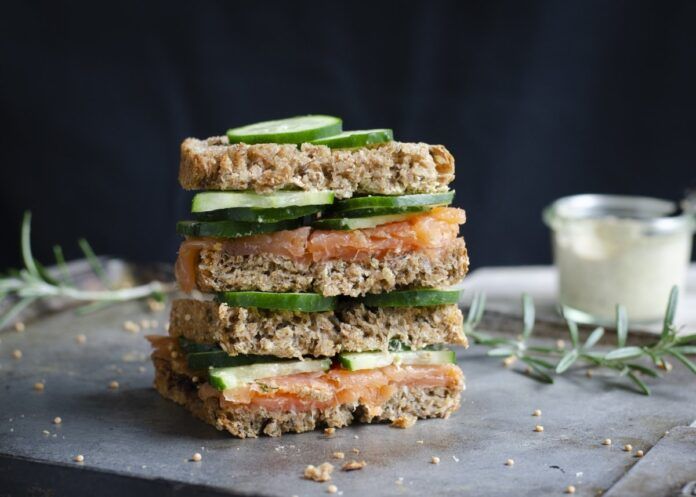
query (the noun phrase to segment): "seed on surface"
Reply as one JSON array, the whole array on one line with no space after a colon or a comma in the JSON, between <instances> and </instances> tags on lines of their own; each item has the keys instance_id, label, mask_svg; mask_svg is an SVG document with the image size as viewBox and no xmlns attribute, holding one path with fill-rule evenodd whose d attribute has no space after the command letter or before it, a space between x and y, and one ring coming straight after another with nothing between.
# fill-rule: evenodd
<instances>
[{"instance_id":1,"label":"seed on surface","mask_svg":"<svg viewBox=\"0 0 696 497\"><path fill-rule=\"evenodd\" d=\"M509 367L513 365L517 360L517 357L515 356L509 356L502 360L503 367Z\"/></svg>"},{"instance_id":2,"label":"seed on surface","mask_svg":"<svg viewBox=\"0 0 696 497\"><path fill-rule=\"evenodd\" d=\"M532 412L532 416L539 417L542 415L542 411L540 409L536 409Z\"/></svg>"},{"instance_id":3,"label":"seed on surface","mask_svg":"<svg viewBox=\"0 0 696 497\"><path fill-rule=\"evenodd\" d=\"M576 490L575 486L571 485L570 485L566 487L565 492L566 493L570 494L574 494L576 491Z\"/></svg>"},{"instance_id":4,"label":"seed on surface","mask_svg":"<svg viewBox=\"0 0 696 497\"><path fill-rule=\"evenodd\" d=\"M631 452L633 449L632 445L630 444L626 444L623 446L623 450L627 452Z\"/></svg>"},{"instance_id":5,"label":"seed on surface","mask_svg":"<svg viewBox=\"0 0 696 497\"><path fill-rule=\"evenodd\" d=\"M305 469L303 475L305 479L309 479L318 482L323 482L327 481L331 479L331 474L334 469L333 465L327 462L325 462L316 467L313 465L308 465Z\"/></svg>"},{"instance_id":6,"label":"seed on surface","mask_svg":"<svg viewBox=\"0 0 696 497\"><path fill-rule=\"evenodd\" d=\"M439 464L440 462L440 458L436 456L432 456L431 461L432 464Z\"/></svg>"},{"instance_id":7,"label":"seed on surface","mask_svg":"<svg viewBox=\"0 0 696 497\"><path fill-rule=\"evenodd\" d=\"M417 440L416 443L419 444L424 444L424 441L422 440Z\"/></svg>"},{"instance_id":8,"label":"seed on surface","mask_svg":"<svg viewBox=\"0 0 696 497\"><path fill-rule=\"evenodd\" d=\"M345 458L345 454L344 453L340 451L337 451L333 453L333 457L337 459L343 459Z\"/></svg>"},{"instance_id":9,"label":"seed on surface","mask_svg":"<svg viewBox=\"0 0 696 497\"><path fill-rule=\"evenodd\" d=\"M47 436L51 434L50 433L48 430L43 430L42 433Z\"/></svg>"},{"instance_id":10,"label":"seed on surface","mask_svg":"<svg viewBox=\"0 0 696 497\"><path fill-rule=\"evenodd\" d=\"M54 424L58 425L62 423L62 418L60 417L55 417L53 421Z\"/></svg>"},{"instance_id":11,"label":"seed on surface","mask_svg":"<svg viewBox=\"0 0 696 497\"><path fill-rule=\"evenodd\" d=\"M537 432L542 432L544 431L544 427L541 425L537 425L534 427L534 431Z\"/></svg>"},{"instance_id":12,"label":"seed on surface","mask_svg":"<svg viewBox=\"0 0 696 497\"><path fill-rule=\"evenodd\" d=\"M353 453L358 454L360 453L360 449L356 448L353 448L352 451Z\"/></svg>"},{"instance_id":13,"label":"seed on surface","mask_svg":"<svg viewBox=\"0 0 696 497\"><path fill-rule=\"evenodd\" d=\"M81 344L87 343L86 342L86 336L83 334L79 334L75 336L75 339L76 343Z\"/></svg>"},{"instance_id":14,"label":"seed on surface","mask_svg":"<svg viewBox=\"0 0 696 497\"><path fill-rule=\"evenodd\" d=\"M140 330L140 326L136 323L134 321L128 320L123 323L123 329L131 333L138 333Z\"/></svg>"},{"instance_id":15,"label":"seed on surface","mask_svg":"<svg viewBox=\"0 0 696 497\"><path fill-rule=\"evenodd\" d=\"M324 434L327 436L331 436L335 434L335 428L333 427L328 427L324 429Z\"/></svg>"},{"instance_id":16,"label":"seed on surface","mask_svg":"<svg viewBox=\"0 0 696 497\"><path fill-rule=\"evenodd\" d=\"M612 444L612 440L609 438L607 438L601 441L602 445L606 445L607 446Z\"/></svg>"},{"instance_id":17,"label":"seed on surface","mask_svg":"<svg viewBox=\"0 0 696 497\"><path fill-rule=\"evenodd\" d=\"M42 382L36 382L34 385L34 390L39 391L43 391L45 387L44 383Z\"/></svg>"},{"instance_id":18,"label":"seed on surface","mask_svg":"<svg viewBox=\"0 0 696 497\"><path fill-rule=\"evenodd\" d=\"M85 459L83 455L81 454L79 454L73 457L73 461L80 463L84 462Z\"/></svg>"},{"instance_id":19,"label":"seed on surface","mask_svg":"<svg viewBox=\"0 0 696 497\"><path fill-rule=\"evenodd\" d=\"M113 380L108 384L108 388L111 389L117 389L119 388L119 384L117 381Z\"/></svg>"},{"instance_id":20,"label":"seed on surface","mask_svg":"<svg viewBox=\"0 0 696 497\"><path fill-rule=\"evenodd\" d=\"M585 372L587 378L592 378L593 376L593 370L591 369L586 370L586 374Z\"/></svg>"},{"instance_id":21,"label":"seed on surface","mask_svg":"<svg viewBox=\"0 0 696 497\"><path fill-rule=\"evenodd\" d=\"M17 360L21 359L23 355L22 351L18 349L14 349L12 353L12 357Z\"/></svg>"},{"instance_id":22,"label":"seed on surface","mask_svg":"<svg viewBox=\"0 0 696 497\"><path fill-rule=\"evenodd\" d=\"M24 323L21 321L17 321L14 326L15 330L18 332L24 332L26 328Z\"/></svg>"},{"instance_id":23,"label":"seed on surface","mask_svg":"<svg viewBox=\"0 0 696 497\"><path fill-rule=\"evenodd\" d=\"M153 298L149 298L147 301L147 304L151 312L156 312L161 311L165 308L165 304Z\"/></svg>"},{"instance_id":24,"label":"seed on surface","mask_svg":"<svg viewBox=\"0 0 696 497\"><path fill-rule=\"evenodd\" d=\"M637 450L635 454L635 458L636 457L640 458L644 456L644 451L642 450Z\"/></svg>"},{"instance_id":25,"label":"seed on surface","mask_svg":"<svg viewBox=\"0 0 696 497\"><path fill-rule=\"evenodd\" d=\"M191 459L191 460L195 462L199 462L202 460L202 456L200 453L196 452L197 453L194 453Z\"/></svg>"},{"instance_id":26,"label":"seed on surface","mask_svg":"<svg viewBox=\"0 0 696 497\"><path fill-rule=\"evenodd\" d=\"M360 470L366 466L367 462L363 460L359 461L353 460L351 461L346 463L342 466L342 470L345 471L349 471Z\"/></svg>"},{"instance_id":27,"label":"seed on surface","mask_svg":"<svg viewBox=\"0 0 696 497\"><path fill-rule=\"evenodd\" d=\"M559 349L564 349L565 347L565 341L561 339L560 339L556 341L556 347Z\"/></svg>"},{"instance_id":28,"label":"seed on surface","mask_svg":"<svg viewBox=\"0 0 696 497\"><path fill-rule=\"evenodd\" d=\"M514 460L512 459L507 459L505 463L506 466L513 466L514 464Z\"/></svg>"},{"instance_id":29,"label":"seed on surface","mask_svg":"<svg viewBox=\"0 0 696 497\"><path fill-rule=\"evenodd\" d=\"M337 486L332 484L327 487L327 493L332 493L330 494L336 493L338 492L338 488L336 487Z\"/></svg>"}]
</instances>

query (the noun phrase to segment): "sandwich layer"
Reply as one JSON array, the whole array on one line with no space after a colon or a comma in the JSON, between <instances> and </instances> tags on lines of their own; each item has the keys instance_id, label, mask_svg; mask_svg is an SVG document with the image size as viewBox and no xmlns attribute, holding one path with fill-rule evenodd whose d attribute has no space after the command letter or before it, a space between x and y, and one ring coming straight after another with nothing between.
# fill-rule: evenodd
<instances>
[{"instance_id":1,"label":"sandwich layer","mask_svg":"<svg viewBox=\"0 0 696 497\"><path fill-rule=\"evenodd\" d=\"M382 395L378 403L358 397L336 403L318 402L315 407L304 409L287 408L280 404L276 407L269 403L242 403L225 401L223 393L210 392L213 388L207 383L194 382L194 378L184 373L175 371L171 361L153 356L155 368L154 386L162 396L184 406L197 417L220 430L225 430L237 437L244 438L262 435L279 436L283 433L311 431L319 427L330 427L339 428L355 422L373 423L385 421L400 422L407 418L446 418L460 406L460 394L464 387L463 376L457 366L452 366L452 379L448 384L429 386L425 384L408 385L392 384L387 390L388 395ZM309 387L303 391L305 395L321 395L320 391ZM274 379L263 380L272 384Z\"/></svg>"},{"instance_id":2,"label":"sandwich layer","mask_svg":"<svg viewBox=\"0 0 696 497\"><path fill-rule=\"evenodd\" d=\"M271 355L283 358L299 358L305 356L322 356L331 357L341 352L387 351L391 340L399 340L403 345L416 349L436 344L454 344L467 346L467 340L463 332L463 316L457 305L446 305L430 307L368 308L361 304L339 308L334 311L310 313L231 307L224 303L187 299L173 301L170 320L169 333L172 337L182 337L198 343L219 344L229 355Z\"/></svg>"},{"instance_id":3,"label":"sandwich layer","mask_svg":"<svg viewBox=\"0 0 696 497\"><path fill-rule=\"evenodd\" d=\"M328 260L315 262L267 253L252 255L234 255L225 249L224 243L209 244L200 250L198 262L192 269L197 287L203 292L242 291L246 290L276 292L313 292L328 296L345 295L355 297L371 293L383 293L398 289L446 287L459 282L467 274L469 262L465 241L461 238L457 238L442 248L400 253L393 253L381 258L375 256L361 260ZM183 280L178 272L180 284Z\"/></svg>"},{"instance_id":4,"label":"sandwich layer","mask_svg":"<svg viewBox=\"0 0 696 497\"><path fill-rule=\"evenodd\" d=\"M393 142L355 149L332 149L322 145L303 144L299 146L292 144L229 144L226 136L199 140L191 137L182 142L179 180L182 187L189 190L253 190L261 194L283 189L320 190L333 190L337 198L348 198L356 194L402 195L409 193L430 193L446 191L448 185L454 178L454 159L447 149L440 145Z\"/></svg>"}]
</instances>

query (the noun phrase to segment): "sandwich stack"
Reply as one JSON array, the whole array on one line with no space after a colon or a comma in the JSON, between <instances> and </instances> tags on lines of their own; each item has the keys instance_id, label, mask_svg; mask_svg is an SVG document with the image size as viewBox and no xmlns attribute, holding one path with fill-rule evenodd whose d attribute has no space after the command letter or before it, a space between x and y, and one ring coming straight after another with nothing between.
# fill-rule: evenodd
<instances>
[{"instance_id":1,"label":"sandwich stack","mask_svg":"<svg viewBox=\"0 0 696 497\"><path fill-rule=\"evenodd\" d=\"M387 422L408 427L418 418L447 417L459 407L464 378L448 345L467 345L457 290L447 289L464 278L468 268L467 250L458 230L465 220L464 211L450 206L454 193L448 186L454 178L454 159L443 146L393 141L391 130L342 131L342 120L329 116L303 116L230 129L225 136L201 140L189 138L182 143L179 179L184 189L197 190L192 203L192 220L179 222L176 230L184 237L176 264L176 277L183 292L199 291L198 297L173 301L168 336L151 337L156 389L165 397L184 406L200 419L241 438L301 432L323 427L342 427L355 422Z\"/></svg>"}]
</instances>

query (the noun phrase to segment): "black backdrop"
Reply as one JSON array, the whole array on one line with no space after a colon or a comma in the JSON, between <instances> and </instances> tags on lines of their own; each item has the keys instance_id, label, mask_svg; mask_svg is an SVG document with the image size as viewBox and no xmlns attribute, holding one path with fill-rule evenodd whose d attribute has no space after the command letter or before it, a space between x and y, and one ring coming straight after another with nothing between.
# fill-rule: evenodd
<instances>
[{"instance_id":1,"label":"black backdrop","mask_svg":"<svg viewBox=\"0 0 696 497\"><path fill-rule=\"evenodd\" d=\"M542 207L558 196L585 191L651 195L677 200L696 178L696 2L584 1L441 2L224 2L170 3L93 2L87 5L19 2L4 7L0 22L0 104L2 128L0 198L3 220L0 267L19 264L18 231L22 210L33 209L35 253L49 261L53 242L73 247L75 238L86 235L97 251L145 261L173 260L178 242L173 223L186 215L190 194L180 191L176 181L179 142L186 136L203 137L222 133L232 125L305 113L325 113L343 116L347 128L393 127L399 140L445 143L457 158L457 203L467 209L470 220L464 228L474 266L550 262L549 236L539 217Z\"/></svg>"}]
</instances>

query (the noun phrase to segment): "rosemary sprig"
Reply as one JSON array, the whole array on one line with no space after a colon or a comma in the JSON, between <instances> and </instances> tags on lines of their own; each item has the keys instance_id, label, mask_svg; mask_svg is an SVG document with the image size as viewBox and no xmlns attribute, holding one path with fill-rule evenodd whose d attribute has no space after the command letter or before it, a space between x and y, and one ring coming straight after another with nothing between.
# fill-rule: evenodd
<instances>
[{"instance_id":1,"label":"rosemary sprig","mask_svg":"<svg viewBox=\"0 0 696 497\"><path fill-rule=\"evenodd\" d=\"M481 320L486 297L481 293L474 295L464 326L466 332L478 344L491 347L487 355L495 357L505 357L508 364L517 359L523 362L529 367L531 377L546 383L554 383L553 374L561 375L577 363L616 371L618 375L627 377L642 394L650 395L650 389L639 376L661 377L657 369L668 369L667 356L672 357L686 366L692 373L696 374L696 364L686 356L696 353L696 334L678 336L674 320L678 299L678 289L675 285L671 290L664 318L662 332L658 341L645 346L627 346L628 319L625 307L617 304L616 316L617 348L602 353L593 349L606 332L600 326L592 332L584 343L580 343L578 325L564 315L572 347L568 351L564 348L536 346L530 343L535 321L534 305L531 297L526 294L522 295L523 324L521 333L517 339L507 338L495 338L480 332L476 329ZM653 368L635 361L644 361L650 358Z\"/></svg>"},{"instance_id":2,"label":"rosemary sprig","mask_svg":"<svg viewBox=\"0 0 696 497\"><path fill-rule=\"evenodd\" d=\"M104 267L86 240L80 239L79 244L92 270L105 286L105 290L84 290L76 287L71 277L61 247L57 244L53 249L60 278L53 277L39 261L35 259L32 253L30 238L31 232L31 214L28 210L24 215L21 230L21 251L24 267L20 271L12 270L5 276L0 276L0 304L7 300L14 301L5 313L0 315L0 330L19 315L24 309L38 301L50 297L59 297L92 303L80 309L95 310L107 304L147 298L163 299L166 292L172 290L169 286L156 281L136 287L113 289L107 277Z\"/></svg>"}]
</instances>

